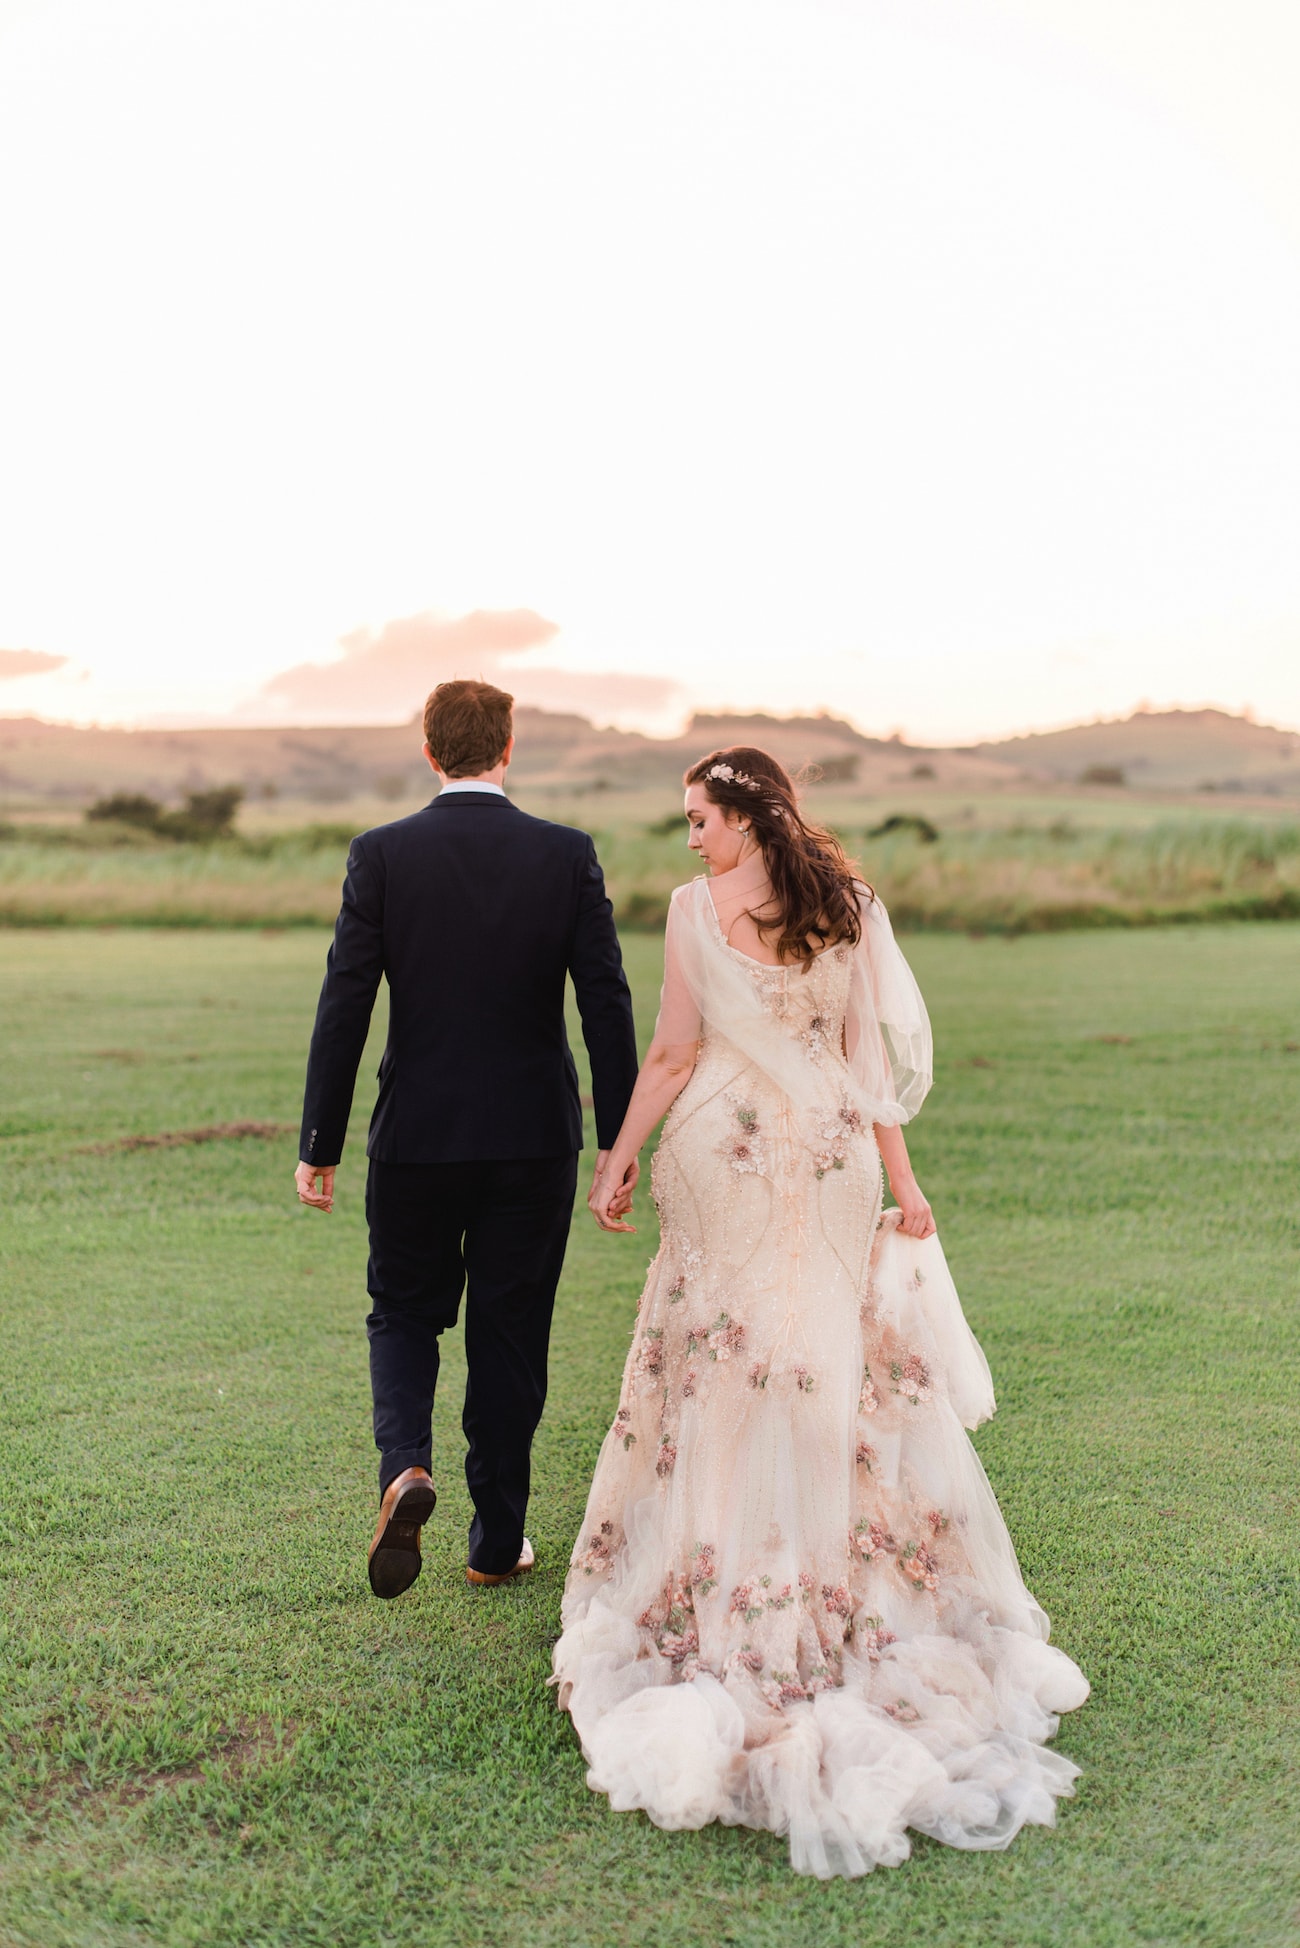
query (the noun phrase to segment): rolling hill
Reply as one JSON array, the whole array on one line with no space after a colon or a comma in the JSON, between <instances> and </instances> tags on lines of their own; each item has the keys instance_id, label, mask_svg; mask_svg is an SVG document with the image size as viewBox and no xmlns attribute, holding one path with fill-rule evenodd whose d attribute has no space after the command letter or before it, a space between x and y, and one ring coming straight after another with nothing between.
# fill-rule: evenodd
<instances>
[{"instance_id":1,"label":"rolling hill","mask_svg":"<svg viewBox=\"0 0 1300 1948\"><path fill-rule=\"evenodd\" d=\"M1093 722L1056 731L978 745L978 751L997 761L1009 763L1045 781L1078 781L1090 767L1119 768L1128 785L1157 790L1191 789L1300 794L1300 734L1276 729L1216 709L1139 712L1125 719Z\"/></svg>"},{"instance_id":2,"label":"rolling hill","mask_svg":"<svg viewBox=\"0 0 1300 1948\"><path fill-rule=\"evenodd\" d=\"M1300 797L1300 736L1217 710L1142 711L1122 720L1101 721L969 747L925 747L872 737L837 716L696 715L678 738L661 739L599 727L580 716L522 708L515 713L519 740L514 774L521 784L561 792L677 789L684 766L713 747L740 743L765 745L792 768L814 763L836 795L869 797L905 785L972 794L1077 785L1089 776L1146 793L1205 792ZM131 789L173 801L190 790L239 781L253 798L286 798L341 805L356 797L405 801L427 787L419 724L318 729L293 727L132 730L73 727L30 717L0 717L0 805L76 807L109 792Z\"/></svg>"}]
</instances>

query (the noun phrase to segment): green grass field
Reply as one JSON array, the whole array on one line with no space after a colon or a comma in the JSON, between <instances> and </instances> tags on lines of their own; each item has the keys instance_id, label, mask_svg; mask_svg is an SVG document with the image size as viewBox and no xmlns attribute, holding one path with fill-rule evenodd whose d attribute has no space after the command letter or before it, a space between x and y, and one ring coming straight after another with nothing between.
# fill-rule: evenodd
<instances>
[{"instance_id":1,"label":"green grass field","mask_svg":"<svg viewBox=\"0 0 1300 1948\"><path fill-rule=\"evenodd\" d=\"M541 1566L524 1587L471 1593L462 1576L468 1509L460 1468L458 1344L446 1359L434 1455L441 1496L421 1582L396 1604L375 1603L363 1573L374 1499L364 1335L363 1114L358 1114L331 1219L295 1207L293 1136L131 1149L124 1139L245 1122L292 1124L325 941L321 932L0 932L3 1454L0 1943L45 1948L420 1948L743 1944L743 1948L1131 1948L1131 1943L1290 1948L1300 1937L1296 1661L1300 1600L1295 1336L1300 1079L1300 928L1287 923L977 941L931 934L908 946L937 1021L939 1080L912 1143L965 1304L998 1381L1000 1414L976 1436L1034 1589L1095 1691L1058 1740L1085 1772L1055 1831L1028 1830L1006 1854L959 1854L921 1840L907 1865L846 1886L795 1879L778 1839L734 1829L667 1835L589 1795L569 1725L544 1687L567 1556L616 1385L654 1227L614 1240L578 1217L557 1316L550 1407L537 1444L533 1534ZM658 942L642 934L627 949L646 1029L657 984ZM358 1094L368 1108L375 1047Z\"/></svg>"}]
</instances>

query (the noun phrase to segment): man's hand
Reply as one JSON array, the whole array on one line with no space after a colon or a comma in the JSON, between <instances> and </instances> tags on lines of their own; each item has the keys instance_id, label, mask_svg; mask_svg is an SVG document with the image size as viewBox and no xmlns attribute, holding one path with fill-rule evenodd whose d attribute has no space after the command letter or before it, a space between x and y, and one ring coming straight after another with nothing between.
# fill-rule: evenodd
<instances>
[{"instance_id":1,"label":"man's hand","mask_svg":"<svg viewBox=\"0 0 1300 1948\"><path fill-rule=\"evenodd\" d=\"M633 1232L637 1227L624 1221L632 1207L634 1189L639 1179L639 1160L634 1157L619 1176L610 1172L610 1152L599 1151L596 1158L592 1187L588 1199L589 1208L603 1230Z\"/></svg>"},{"instance_id":2,"label":"man's hand","mask_svg":"<svg viewBox=\"0 0 1300 1948\"><path fill-rule=\"evenodd\" d=\"M295 1174L295 1183L300 1203L328 1212L332 1211L335 1170L336 1166L316 1167L306 1162L299 1162ZM320 1189L316 1188L318 1178Z\"/></svg>"}]
</instances>

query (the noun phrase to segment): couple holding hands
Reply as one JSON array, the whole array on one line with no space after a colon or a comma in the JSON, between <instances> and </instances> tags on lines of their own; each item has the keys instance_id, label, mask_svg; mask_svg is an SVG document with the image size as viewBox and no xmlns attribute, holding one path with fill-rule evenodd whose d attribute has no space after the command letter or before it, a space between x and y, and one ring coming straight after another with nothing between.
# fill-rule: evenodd
<instances>
[{"instance_id":1,"label":"couple holding hands","mask_svg":"<svg viewBox=\"0 0 1300 1948\"><path fill-rule=\"evenodd\" d=\"M652 1174L661 1233L565 1586L553 1681L582 1741L591 1788L671 1829L722 1821L785 1833L797 1871L850 1877L906 1858L908 1827L960 1847L1005 1847L1025 1822L1049 1823L1078 1769L1046 1744L1089 1689L1024 1585L1006 1527L966 1432L994 1411L988 1367L966 1324L901 1133L929 1090L932 1057L927 1011L880 902L832 836L806 821L786 770L757 748L710 752L685 774L686 841L707 871L672 896L658 1025L638 1074L631 1003L602 872L587 834L523 814L503 791L514 744L509 695L468 679L438 685L424 709L425 754L442 787L427 808L355 839L311 1042L297 1182L300 1201L327 1211L380 976L389 984L390 1024L368 1144L369 1340L381 1504L368 1567L376 1596L397 1597L420 1574L420 1531L436 1505L429 1461L440 1339L465 1302L467 1483L474 1510L466 1573L472 1585L504 1585L534 1568L525 1526L532 1440L544 1406L551 1316L573 1209L583 1116L564 1024L565 979L572 980L589 1057L598 1149L588 1208L603 1230L627 1230L642 1146L666 1116Z\"/></svg>"}]
</instances>

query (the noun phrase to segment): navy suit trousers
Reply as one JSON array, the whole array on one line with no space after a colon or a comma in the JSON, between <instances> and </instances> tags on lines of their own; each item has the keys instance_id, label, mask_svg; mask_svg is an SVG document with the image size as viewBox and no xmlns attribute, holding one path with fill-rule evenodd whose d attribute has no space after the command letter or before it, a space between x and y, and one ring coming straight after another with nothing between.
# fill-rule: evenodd
<instances>
[{"instance_id":1,"label":"navy suit trousers","mask_svg":"<svg viewBox=\"0 0 1300 1948\"><path fill-rule=\"evenodd\" d=\"M370 1161L366 1200L370 1247L367 1284L373 1306L367 1320L376 1443L380 1451L380 1494L406 1467L431 1465L431 1415L439 1368L439 1335L457 1322L462 1293L466 1299L465 1340L468 1373L462 1425L468 1442L466 1478L475 1513L469 1536L469 1566L494 1575L512 1569L520 1554L529 1489L531 1443L545 1403L550 1324L571 1220L577 1173L576 1154L555 1157L407 1164Z\"/></svg>"}]
</instances>

